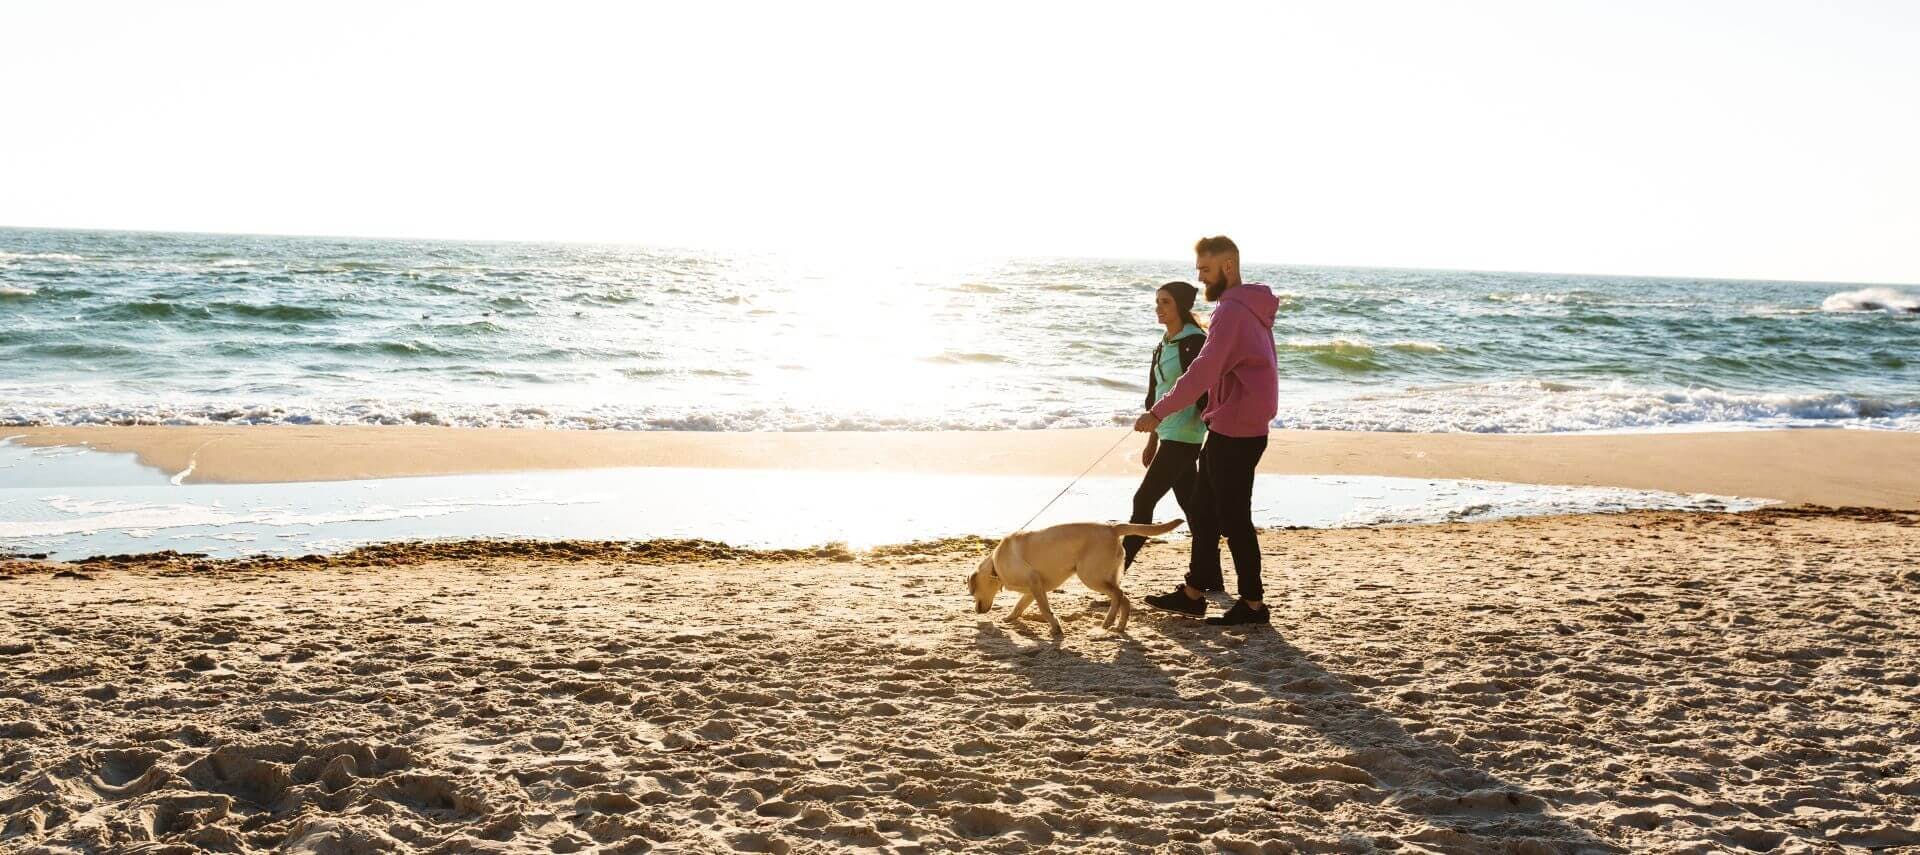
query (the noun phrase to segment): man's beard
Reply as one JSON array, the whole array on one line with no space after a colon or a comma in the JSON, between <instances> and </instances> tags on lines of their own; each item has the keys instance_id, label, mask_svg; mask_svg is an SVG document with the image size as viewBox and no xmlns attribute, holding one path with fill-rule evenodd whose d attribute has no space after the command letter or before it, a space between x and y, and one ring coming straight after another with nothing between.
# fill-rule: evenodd
<instances>
[{"instance_id":1,"label":"man's beard","mask_svg":"<svg viewBox=\"0 0 1920 855\"><path fill-rule=\"evenodd\" d=\"M1214 280L1202 280L1205 285L1205 299L1209 302L1217 302L1227 289L1227 277L1223 273Z\"/></svg>"}]
</instances>

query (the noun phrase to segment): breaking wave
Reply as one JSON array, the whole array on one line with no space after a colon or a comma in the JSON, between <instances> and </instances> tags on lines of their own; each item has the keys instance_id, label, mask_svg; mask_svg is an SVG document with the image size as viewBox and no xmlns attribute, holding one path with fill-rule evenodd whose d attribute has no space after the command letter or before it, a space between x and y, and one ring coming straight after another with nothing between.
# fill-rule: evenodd
<instances>
[{"instance_id":1,"label":"breaking wave","mask_svg":"<svg viewBox=\"0 0 1920 855\"><path fill-rule=\"evenodd\" d=\"M1884 287L1874 287L1833 294L1822 302L1821 309L1826 312L1865 312L1920 313L1920 295L1908 294Z\"/></svg>"}]
</instances>

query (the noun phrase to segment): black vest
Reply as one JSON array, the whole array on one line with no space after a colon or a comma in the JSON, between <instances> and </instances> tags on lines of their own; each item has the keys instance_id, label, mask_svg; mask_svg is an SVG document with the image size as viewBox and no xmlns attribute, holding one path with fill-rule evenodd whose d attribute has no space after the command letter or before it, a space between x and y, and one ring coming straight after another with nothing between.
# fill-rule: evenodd
<instances>
[{"instance_id":1,"label":"black vest","mask_svg":"<svg viewBox=\"0 0 1920 855\"><path fill-rule=\"evenodd\" d=\"M1204 334L1196 336L1188 336L1175 341L1178 351L1182 375L1203 348L1206 338ZM1144 410L1149 412L1157 401L1155 390L1157 378L1156 374L1164 346L1167 342L1163 341L1156 347L1149 368L1149 380L1147 386ZM1207 396L1203 393L1194 406L1203 415L1207 407Z\"/></svg>"}]
</instances>

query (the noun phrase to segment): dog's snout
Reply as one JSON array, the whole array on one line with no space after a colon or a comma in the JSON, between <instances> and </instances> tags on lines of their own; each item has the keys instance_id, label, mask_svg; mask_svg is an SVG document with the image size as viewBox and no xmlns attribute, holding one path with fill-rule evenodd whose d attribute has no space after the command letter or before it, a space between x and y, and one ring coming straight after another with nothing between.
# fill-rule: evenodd
<instances>
[{"instance_id":1,"label":"dog's snout","mask_svg":"<svg viewBox=\"0 0 1920 855\"><path fill-rule=\"evenodd\" d=\"M976 614L986 614L989 610L989 606L976 603Z\"/></svg>"}]
</instances>

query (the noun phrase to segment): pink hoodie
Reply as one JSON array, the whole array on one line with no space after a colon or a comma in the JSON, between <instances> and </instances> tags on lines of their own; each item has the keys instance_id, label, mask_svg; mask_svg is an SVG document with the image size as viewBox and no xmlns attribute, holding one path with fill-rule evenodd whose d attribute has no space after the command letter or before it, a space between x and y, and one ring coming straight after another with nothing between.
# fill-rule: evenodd
<instances>
[{"instance_id":1,"label":"pink hoodie","mask_svg":"<svg viewBox=\"0 0 1920 855\"><path fill-rule=\"evenodd\" d=\"M1277 412L1277 372L1272 330L1278 300L1265 284L1245 283L1226 291L1211 317L1204 346L1173 387L1150 411L1162 419L1196 402L1204 392L1210 403L1202 416L1211 431L1230 437L1265 437Z\"/></svg>"}]
</instances>

